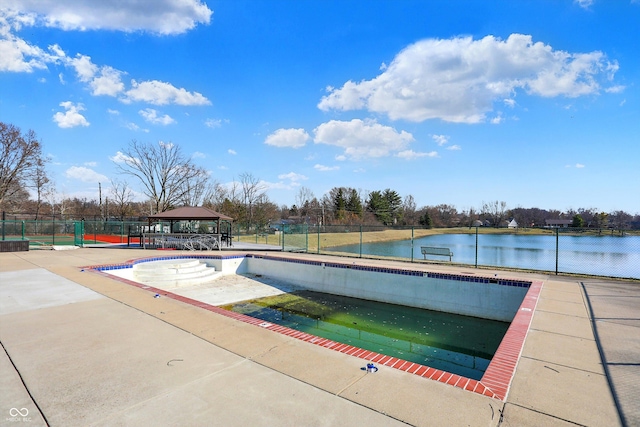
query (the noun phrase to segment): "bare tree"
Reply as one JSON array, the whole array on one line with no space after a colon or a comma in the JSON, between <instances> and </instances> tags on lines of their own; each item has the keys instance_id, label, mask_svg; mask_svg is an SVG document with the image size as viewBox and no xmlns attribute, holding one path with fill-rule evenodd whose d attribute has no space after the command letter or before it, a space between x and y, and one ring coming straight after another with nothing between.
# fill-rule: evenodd
<instances>
[{"instance_id":1,"label":"bare tree","mask_svg":"<svg viewBox=\"0 0 640 427\"><path fill-rule=\"evenodd\" d=\"M303 186L299 188L299 189L295 199L296 206L302 210L302 214L303 216L308 214L307 209L308 211L309 204L314 198L314 193L308 188Z\"/></svg>"},{"instance_id":2,"label":"bare tree","mask_svg":"<svg viewBox=\"0 0 640 427\"><path fill-rule=\"evenodd\" d=\"M261 197L265 195L266 190L266 186L250 173L244 173L240 175L242 190L242 197L246 212L247 212L247 219L248 223L253 223L253 208L255 204Z\"/></svg>"},{"instance_id":3,"label":"bare tree","mask_svg":"<svg viewBox=\"0 0 640 427\"><path fill-rule=\"evenodd\" d=\"M609 222L615 229L622 230L629 227L629 223L631 222L632 216L621 210L620 210L609 213Z\"/></svg>"},{"instance_id":4,"label":"bare tree","mask_svg":"<svg viewBox=\"0 0 640 427\"><path fill-rule=\"evenodd\" d=\"M115 215L121 220L122 220L131 213L131 204L133 200L133 193L131 189L125 181L113 180L112 179L110 192L112 196L112 202L114 205Z\"/></svg>"},{"instance_id":5,"label":"bare tree","mask_svg":"<svg viewBox=\"0 0 640 427\"><path fill-rule=\"evenodd\" d=\"M192 163L191 159L183 155L179 147L172 143L159 142L158 144L142 143L133 140L127 148L118 153L114 161L120 172L137 178L143 186L143 193L150 198L152 205L152 210L156 212L163 212L177 204L184 201L185 193L193 187L193 183L207 173L201 168Z\"/></svg>"},{"instance_id":6,"label":"bare tree","mask_svg":"<svg viewBox=\"0 0 640 427\"><path fill-rule=\"evenodd\" d=\"M216 211L220 211L222 209L222 205L228 194L228 190L223 185L216 181L214 181L207 186L203 199L202 205L206 207L210 208Z\"/></svg>"},{"instance_id":7,"label":"bare tree","mask_svg":"<svg viewBox=\"0 0 640 427\"><path fill-rule=\"evenodd\" d=\"M414 198L411 194L404 197L403 207L402 205L404 222L410 225L414 225L418 223L418 219L416 214L416 210L417 206Z\"/></svg>"},{"instance_id":8,"label":"bare tree","mask_svg":"<svg viewBox=\"0 0 640 427\"><path fill-rule=\"evenodd\" d=\"M490 217L493 223L493 227L500 227L502 221L506 218L507 210L507 205L505 201L496 201L490 202L483 202L482 209L483 214Z\"/></svg>"},{"instance_id":9,"label":"bare tree","mask_svg":"<svg viewBox=\"0 0 640 427\"><path fill-rule=\"evenodd\" d=\"M25 187L30 187L34 185L34 180L37 175L38 169L43 177L45 173L44 167L45 161L42 156L42 150L40 142L38 141L35 133L31 130L22 135L20 128L0 121L0 206L3 205L3 201L8 198L19 192Z\"/></svg>"},{"instance_id":10,"label":"bare tree","mask_svg":"<svg viewBox=\"0 0 640 427\"><path fill-rule=\"evenodd\" d=\"M261 194L255 202L254 211L254 218L253 216L254 224L259 228L263 228L267 226L272 220L277 219L278 208L277 205L271 202L265 192Z\"/></svg>"},{"instance_id":11,"label":"bare tree","mask_svg":"<svg viewBox=\"0 0 640 427\"><path fill-rule=\"evenodd\" d=\"M203 169L191 179L186 181L182 185L181 194L182 192L180 203L185 206L198 206L203 204L209 188L209 174Z\"/></svg>"},{"instance_id":12,"label":"bare tree","mask_svg":"<svg viewBox=\"0 0 640 427\"><path fill-rule=\"evenodd\" d=\"M41 208L49 192L55 191L53 183L49 179L46 174L45 168L42 162L35 167L33 178L34 188L36 197L35 216L35 220L38 220Z\"/></svg>"}]
</instances>

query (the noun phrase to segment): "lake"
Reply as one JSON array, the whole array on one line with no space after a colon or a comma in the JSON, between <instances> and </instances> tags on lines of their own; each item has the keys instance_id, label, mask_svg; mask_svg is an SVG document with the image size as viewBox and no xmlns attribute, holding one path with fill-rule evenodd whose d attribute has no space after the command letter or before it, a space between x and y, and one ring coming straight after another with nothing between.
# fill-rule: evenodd
<instances>
[{"instance_id":1,"label":"lake","mask_svg":"<svg viewBox=\"0 0 640 427\"><path fill-rule=\"evenodd\" d=\"M640 236L580 236L560 234L558 241L558 272L596 275L627 278L640 278ZM478 234L477 265L508 267L549 271L556 271L556 235L482 234ZM413 259L423 259L420 246L447 247L454 253L453 262L474 265L476 261L476 238L475 234L446 234L429 236L414 239L413 252ZM349 245L325 249L358 254L391 257L412 258L411 240L374 243L362 243L362 251L359 244ZM447 257L427 256L430 260L448 261Z\"/></svg>"}]
</instances>

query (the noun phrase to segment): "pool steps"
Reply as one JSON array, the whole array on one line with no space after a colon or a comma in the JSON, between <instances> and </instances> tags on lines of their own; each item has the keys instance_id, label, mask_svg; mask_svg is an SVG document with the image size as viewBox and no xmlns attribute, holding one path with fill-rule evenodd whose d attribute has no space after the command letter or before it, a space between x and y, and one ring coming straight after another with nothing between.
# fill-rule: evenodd
<instances>
[{"instance_id":1,"label":"pool steps","mask_svg":"<svg viewBox=\"0 0 640 427\"><path fill-rule=\"evenodd\" d=\"M158 261L146 263L141 263L133 265L133 274L136 280L142 283L149 284L158 284L168 286L187 286L208 283L216 279L222 275L222 271L216 271L215 267L210 267L207 263L196 259L176 259L174 260Z\"/></svg>"}]
</instances>

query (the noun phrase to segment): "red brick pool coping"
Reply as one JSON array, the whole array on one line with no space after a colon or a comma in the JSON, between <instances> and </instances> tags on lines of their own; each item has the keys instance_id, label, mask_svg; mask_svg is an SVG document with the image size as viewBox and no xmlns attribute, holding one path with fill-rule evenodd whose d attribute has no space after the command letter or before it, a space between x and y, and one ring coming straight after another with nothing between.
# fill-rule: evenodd
<instances>
[{"instance_id":1,"label":"red brick pool coping","mask_svg":"<svg viewBox=\"0 0 640 427\"><path fill-rule=\"evenodd\" d=\"M524 345L543 284L543 281L532 281L527 293L489 365L480 381L447 372L394 357L385 355L323 338L241 314L232 312L210 304L120 277L98 270L101 266L89 266L83 268L130 285L225 316L300 340L330 349L374 363L396 369L500 400L505 401Z\"/></svg>"}]
</instances>

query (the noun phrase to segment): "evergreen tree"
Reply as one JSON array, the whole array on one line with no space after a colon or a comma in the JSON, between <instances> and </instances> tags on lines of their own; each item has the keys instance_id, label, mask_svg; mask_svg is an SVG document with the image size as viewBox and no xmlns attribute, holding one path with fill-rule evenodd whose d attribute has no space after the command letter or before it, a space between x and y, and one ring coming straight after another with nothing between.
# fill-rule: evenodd
<instances>
[{"instance_id":1,"label":"evergreen tree","mask_svg":"<svg viewBox=\"0 0 640 427\"><path fill-rule=\"evenodd\" d=\"M584 226L584 220L581 215L577 214L573 216L573 218L572 227L581 228L585 227Z\"/></svg>"},{"instance_id":2,"label":"evergreen tree","mask_svg":"<svg viewBox=\"0 0 640 427\"><path fill-rule=\"evenodd\" d=\"M389 189L385 189L382 195L386 202L387 207L389 212L390 222L386 224L388 225L396 224L402 220L402 199L398 193L394 190Z\"/></svg>"},{"instance_id":3,"label":"evergreen tree","mask_svg":"<svg viewBox=\"0 0 640 427\"><path fill-rule=\"evenodd\" d=\"M358 192L354 188L350 189L346 204L346 210L351 214L349 215L358 218L362 218L363 208Z\"/></svg>"},{"instance_id":4,"label":"evergreen tree","mask_svg":"<svg viewBox=\"0 0 640 427\"><path fill-rule=\"evenodd\" d=\"M428 229L431 229L433 226L433 222L430 215L428 211L425 211L423 215L419 218L419 224Z\"/></svg>"},{"instance_id":5,"label":"evergreen tree","mask_svg":"<svg viewBox=\"0 0 640 427\"><path fill-rule=\"evenodd\" d=\"M346 200L344 194L344 189L345 188L341 187L337 189L336 196L334 200L334 206L336 219L341 220L345 220L346 206Z\"/></svg>"},{"instance_id":6,"label":"evergreen tree","mask_svg":"<svg viewBox=\"0 0 640 427\"><path fill-rule=\"evenodd\" d=\"M374 191L369 194L369 197L367 203L367 211L373 213L376 219L384 225L388 225L392 223L392 218L387 200L380 191Z\"/></svg>"}]
</instances>

